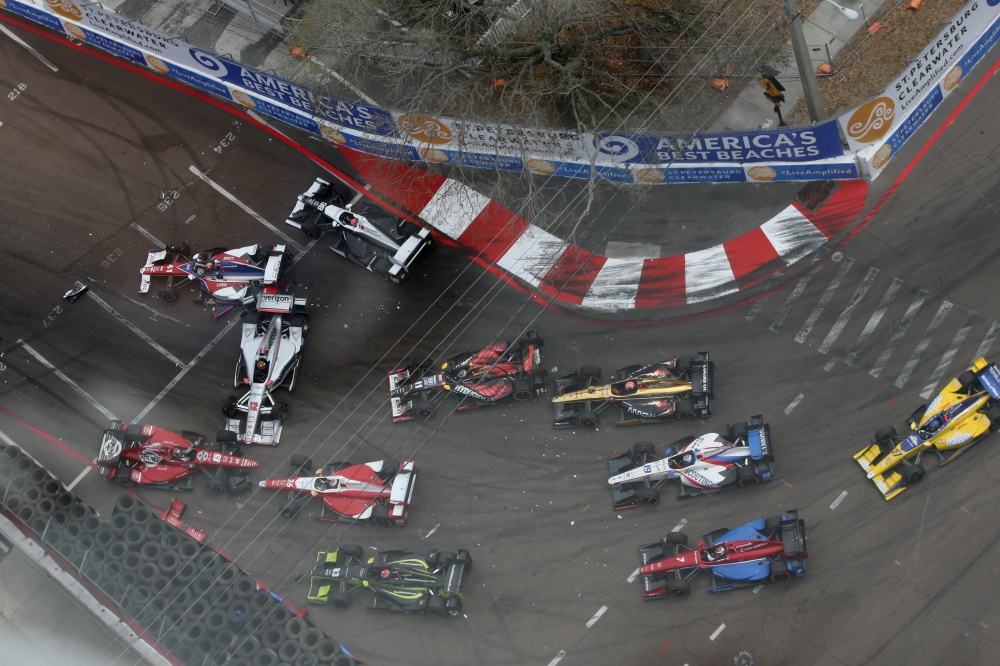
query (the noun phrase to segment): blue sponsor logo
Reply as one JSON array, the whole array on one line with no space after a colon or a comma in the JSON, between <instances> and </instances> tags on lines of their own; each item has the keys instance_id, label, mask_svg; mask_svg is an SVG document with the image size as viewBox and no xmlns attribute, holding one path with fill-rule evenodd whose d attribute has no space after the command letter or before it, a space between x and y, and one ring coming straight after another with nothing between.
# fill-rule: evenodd
<instances>
[{"instance_id":1,"label":"blue sponsor logo","mask_svg":"<svg viewBox=\"0 0 1000 666\"><path fill-rule=\"evenodd\" d=\"M643 468L643 472L647 474L651 473L652 469L651 465L645 465Z\"/></svg>"}]
</instances>

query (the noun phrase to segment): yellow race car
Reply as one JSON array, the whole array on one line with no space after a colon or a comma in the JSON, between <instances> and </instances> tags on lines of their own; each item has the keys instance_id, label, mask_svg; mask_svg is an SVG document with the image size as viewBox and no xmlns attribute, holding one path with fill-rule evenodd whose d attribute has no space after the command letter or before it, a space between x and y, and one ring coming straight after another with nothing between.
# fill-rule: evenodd
<instances>
[{"instance_id":1,"label":"yellow race car","mask_svg":"<svg viewBox=\"0 0 1000 666\"><path fill-rule=\"evenodd\" d=\"M924 477L925 471L920 462L925 450L934 452L943 466L994 430L1000 428L1000 368L981 357L974 361L970 369L951 381L928 406L920 405L906 422L912 432L907 436L899 436L891 425L877 430L871 444L854 456L887 501L899 494L909 485L918 482ZM947 458L942 452L952 452Z\"/></svg>"}]
</instances>

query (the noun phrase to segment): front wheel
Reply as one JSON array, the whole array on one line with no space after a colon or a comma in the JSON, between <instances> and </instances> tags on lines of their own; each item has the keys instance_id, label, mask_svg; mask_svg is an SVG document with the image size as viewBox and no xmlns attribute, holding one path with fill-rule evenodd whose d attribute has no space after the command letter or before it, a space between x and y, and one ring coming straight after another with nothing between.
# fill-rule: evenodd
<instances>
[{"instance_id":1,"label":"front wheel","mask_svg":"<svg viewBox=\"0 0 1000 666\"><path fill-rule=\"evenodd\" d=\"M579 371L580 376L586 378L601 379L602 375L601 368L595 365L588 365L582 365Z\"/></svg>"},{"instance_id":2,"label":"front wheel","mask_svg":"<svg viewBox=\"0 0 1000 666\"><path fill-rule=\"evenodd\" d=\"M418 399L413 401L412 406L412 410L416 418L420 420L428 420L432 418L436 415L436 411L431 403L427 401Z\"/></svg>"},{"instance_id":3,"label":"front wheel","mask_svg":"<svg viewBox=\"0 0 1000 666\"><path fill-rule=\"evenodd\" d=\"M330 594L330 604L336 608L341 609L349 609L352 604L352 598L349 593L341 591L336 591Z\"/></svg>"},{"instance_id":4,"label":"front wheel","mask_svg":"<svg viewBox=\"0 0 1000 666\"><path fill-rule=\"evenodd\" d=\"M289 408L287 404L282 402L275 402L271 410L271 416L278 421L282 421L286 419L289 412Z\"/></svg>"},{"instance_id":5,"label":"front wheel","mask_svg":"<svg viewBox=\"0 0 1000 666\"><path fill-rule=\"evenodd\" d=\"M925 471L922 465L916 464L908 467L903 470L903 477L906 484L908 485L916 483L922 480L925 475Z\"/></svg>"},{"instance_id":6,"label":"front wheel","mask_svg":"<svg viewBox=\"0 0 1000 666\"><path fill-rule=\"evenodd\" d=\"M681 598L688 597L690 593L690 582L686 580L677 580L669 583L667 587L670 595Z\"/></svg>"},{"instance_id":7,"label":"front wheel","mask_svg":"<svg viewBox=\"0 0 1000 666\"><path fill-rule=\"evenodd\" d=\"M237 407L238 399L236 396L228 396L224 402L222 408L223 415L229 418L233 418L237 415L239 411Z\"/></svg>"},{"instance_id":8,"label":"front wheel","mask_svg":"<svg viewBox=\"0 0 1000 666\"><path fill-rule=\"evenodd\" d=\"M658 489L650 488L641 488L638 493L638 502L644 506L654 506L660 503L660 493Z\"/></svg>"},{"instance_id":9,"label":"front wheel","mask_svg":"<svg viewBox=\"0 0 1000 666\"><path fill-rule=\"evenodd\" d=\"M168 302L176 302L178 299L178 293L176 287L165 287L159 291L159 297L164 300Z\"/></svg>"},{"instance_id":10,"label":"front wheel","mask_svg":"<svg viewBox=\"0 0 1000 666\"><path fill-rule=\"evenodd\" d=\"M663 540L664 545L675 545L686 546L688 543L688 538L687 534L680 532L669 532Z\"/></svg>"},{"instance_id":11,"label":"front wheel","mask_svg":"<svg viewBox=\"0 0 1000 666\"><path fill-rule=\"evenodd\" d=\"M314 222L306 220L301 222L301 229L306 236L312 240L318 239L322 234L320 227Z\"/></svg>"},{"instance_id":12,"label":"front wheel","mask_svg":"<svg viewBox=\"0 0 1000 666\"><path fill-rule=\"evenodd\" d=\"M578 417L578 423L581 427L593 429L593 428L597 428L600 422L599 416L595 412L589 411L582 411Z\"/></svg>"}]
</instances>

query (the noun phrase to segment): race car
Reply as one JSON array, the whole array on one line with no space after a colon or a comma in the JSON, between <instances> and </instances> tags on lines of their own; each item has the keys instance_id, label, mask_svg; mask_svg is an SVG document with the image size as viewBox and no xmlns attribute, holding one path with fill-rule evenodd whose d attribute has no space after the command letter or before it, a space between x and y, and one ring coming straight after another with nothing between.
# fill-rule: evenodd
<instances>
[{"instance_id":1,"label":"race car","mask_svg":"<svg viewBox=\"0 0 1000 666\"><path fill-rule=\"evenodd\" d=\"M224 248L215 248L192 255L188 244L170 245L163 250L153 249L149 251L146 263L141 270L140 293L148 293L153 277L166 277L166 285L158 291L160 297L170 302L176 301L178 297L178 287L195 283L204 295L218 303L231 305L242 303L253 283L263 281L268 274L279 278L290 255L283 245L276 245L270 248L254 245L228 250Z\"/></svg>"},{"instance_id":2,"label":"race car","mask_svg":"<svg viewBox=\"0 0 1000 666\"><path fill-rule=\"evenodd\" d=\"M239 441L248 444L276 445L280 442L281 423L288 415L288 404L274 400L273 391L284 386L290 393L295 388L304 342L308 333L309 317L306 299L282 292L279 285L266 281L256 298L255 309L249 311L251 321L243 323L240 354L236 363L233 383L234 387L247 386L249 390L241 397L230 395L223 404L222 410L226 418L225 429L238 433ZM245 427L241 422L240 413L246 413Z\"/></svg>"},{"instance_id":3,"label":"race car","mask_svg":"<svg viewBox=\"0 0 1000 666\"><path fill-rule=\"evenodd\" d=\"M333 234L336 242L329 246L331 250L370 271L397 284L407 280L412 265L420 254L434 245L429 229L391 215L371 205L353 203L360 197L344 186L317 178L308 190L300 195L286 223L302 230L309 238L316 239L326 232Z\"/></svg>"},{"instance_id":4,"label":"race car","mask_svg":"<svg viewBox=\"0 0 1000 666\"><path fill-rule=\"evenodd\" d=\"M436 409L449 393L460 398L456 411L467 411L509 400L524 401L546 391L546 371L540 367L542 340L535 331L530 331L515 346L504 340L473 352L467 352L453 356L441 364L439 372L431 372L432 365L429 361L416 361L407 366L394 369L388 375L390 400L393 422L431 419L436 413Z\"/></svg>"},{"instance_id":5,"label":"race car","mask_svg":"<svg viewBox=\"0 0 1000 666\"><path fill-rule=\"evenodd\" d=\"M620 411L617 425L633 425L677 420L688 421L710 417L714 378L714 363L710 360L708 352L702 352L693 357L675 358L645 366L635 365L620 369L611 376L609 383L602 383L600 367L585 364L576 372L555 379L555 394L553 398L554 418L553 425L557 428L585 427L596 428L600 422L600 413L609 406L616 405Z\"/></svg>"},{"instance_id":6,"label":"race car","mask_svg":"<svg viewBox=\"0 0 1000 666\"><path fill-rule=\"evenodd\" d=\"M608 480L615 510L629 509L640 505L653 506L660 502L660 490L667 482L676 480L681 488L677 497L687 497L716 492L732 487L749 488L774 479L771 464L773 458L770 429L761 416L756 414L748 422L728 425L723 430L695 437L689 436L676 441L664 451L663 457L656 457L654 444L647 442L637 443L627 452L611 456L608 463L611 476Z\"/></svg>"},{"instance_id":7,"label":"race car","mask_svg":"<svg viewBox=\"0 0 1000 666\"><path fill-rule=\"evenodd\" d=\"M916 409L907 421L911 434L899 436L893 426L887 426L876 431L873 442L853 456L888 502L908 487L924 478L925 470L921 462L924 452L931 451L937 456L940 466L949 462L1000 426L1000 368L981 357L974 361L970 369L949 382L928 406L922 405ZM941 452L952 452L947 459Z\"/></svg>"},{"instance_id":8,"label":"race car","mask_svg":"<svg viewBox=\"0 0 1000 666\"><path fill-rule=\"evenodd\" d=\"M295 455L291 459L294 477L269 479L259 482L261 488L288 491L288 499L279 512L288 519L296 516L304 504L312 497L318 497L323 501L319 520L367 524L380 527L405 526L411 505L416 478L413 460L407 460L395 465L383 460L354 465L349 462L332 463L310 475L314 465L309 458Z\"/></svg>"},{"instance_id":9,"label":"race car","mask_svg":"<svg viewBox=\"0 0 1000 666\"><path fill-rule=\"evenodd\" d=\"M346 609L352 605L352 595L362 589L369 589L374 595L369 609L396 612L415 612L440 617L460 615L462 610L462 588L465 575L472 567L472 559L467 549L456 552L434 551L414 553L396 550L380 552L376 557L367 558L361 546L354 544L347 544L333 551L320 551L317 556L316 566L311 573L308 603Z\"/></svg>"},{"instance_id":10,"label":"race car","mask_svg":"<svg viewBox=\"0 0 1000 666\"><path fill-rule=\"evenodd\" d=\"M780 515L757 519L735 529L721 528L705 534L694 549L689 547L687 534L673 531L660 541L640 546L641 565L639 571L642 577L644 601L670 596L687 597L690 593L690 581L701 572L709 573L713 577L709 592L718 592L770 582L786 582L805 575L804 559L808 557L804 523L795 509Z\"/></svg>"},{"instance_id":11,"label":"race car","mask_svg":"<svg viewBox=\"0 0 1000 666\"><path fill-rule=\"evenodd\" d=\"M239 492L250 488L247 471L258 467L257 461L241 457L231 433L220 432L217 444L205 446L205 435L184 431L179 434L154 425L144 424L136 431L116 419L104 433L96 461L100 475L124 487L135 486L152 487L173 490L193 490L192 477L199 470L208 476L208 491L218 494Z\"/></svg>"}]
</instances>

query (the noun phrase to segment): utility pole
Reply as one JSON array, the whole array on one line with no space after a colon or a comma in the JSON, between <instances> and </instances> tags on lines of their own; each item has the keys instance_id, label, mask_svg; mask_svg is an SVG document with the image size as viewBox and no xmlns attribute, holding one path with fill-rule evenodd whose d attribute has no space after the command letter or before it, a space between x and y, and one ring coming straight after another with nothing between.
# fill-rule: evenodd
<instances>
[{"instance_id":1,"label":"utility pole","mask_svg":"<svg viewBox=\"0 0 1000 666\"><path fill-rule=\"evenodd\" d=\"M796 6L796 0L783 0L785 14L788 19L792 45L808 110L812 121L817 122L826 120L827 116L824 109L811 59L810 60L800 18L800 13Z\"/></svg>"}]
</instances>

